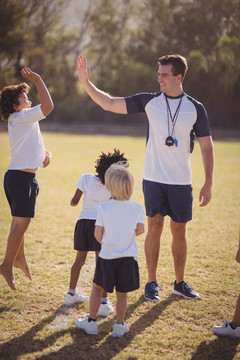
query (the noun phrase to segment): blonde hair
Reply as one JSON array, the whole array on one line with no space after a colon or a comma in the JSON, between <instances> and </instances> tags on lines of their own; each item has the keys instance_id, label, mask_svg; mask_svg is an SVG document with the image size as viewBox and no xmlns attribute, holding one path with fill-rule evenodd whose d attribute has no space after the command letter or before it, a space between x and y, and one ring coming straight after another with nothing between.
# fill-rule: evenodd
<instances>
[{"instance_id":1,"label":"blonde hair","mask_svg":"<svg viewBox=\"0 0 240 360\"><path fill-rule=\"evenodd\" d=\"M112 164L108 169L105 174L105 182L106 188L111 194L114 199L123 201L125 200L129 200L133 192L134 180L132 175L128 169L122 164Z\"/></svg>"}]
</instances>

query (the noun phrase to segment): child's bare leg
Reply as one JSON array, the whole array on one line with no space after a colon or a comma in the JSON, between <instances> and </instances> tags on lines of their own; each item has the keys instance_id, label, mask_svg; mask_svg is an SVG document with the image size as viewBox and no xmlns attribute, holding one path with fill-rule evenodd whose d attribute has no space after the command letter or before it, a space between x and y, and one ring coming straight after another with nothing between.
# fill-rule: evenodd
<instances>
[{"instance_id":1,"label":"child's bare leg","mask_svg":"<svg viewBox=\"0 0 240 360\"><path fill-rule=\"evenodd\" d=\"M240 295L238 298L236 307L233 319L232 321L233 325L240 326Z\"/></svg>"},{"instance_id":2,"label":"child's bare leg","mask_svg":"<svg viewBox=\"0 0 240 360\"><path fill-rule=\"evenodd\" d=\"M14 280L13 272L12 272L15 259L20 247L25 233L30 223L31 218L13 217L9 235L8 238L7 246L4 260L0 266L0 273L5 279L11 289L16 290L16 286Z\"/></svg>"},{"instance_id":3,"label":"child's bare leg","mask_svg":"<svg viewBox=\"0 0 240 360\"><path fill-rule=\"evenodd\" d=\"M70 289L74 289L76 288L79 277L80 271L85 262L87 254L87 251L77 251L76 257L71 269L70 284Z\"/></svg>"},{"instance_id":4,"label":"child's bare leg","mask_svg":"<svg viewBox=\"0 0 240 360\"><path fill-rule=\"evenodd\" d=\"M23 236L22 241L16 256L15 258L14 265L15 267L21 269L30 280L32 280L32 279L28 265L26 260L24 248L24 238Z\"/></svg>"},{"instance_id":5,"label":"child's bare leg","mask_svg":"<svg viewBox=\"0 0 240 360\"><path fill-rule=\"evenodd\" d=\"M99 286L94 283L92 289L90 300L90 306L89 313L89 317L93 319L97 319L97 316L101 301L102 296L103 288Z\"/></svg>"},{"instance_id":6,"label":"child's bare leg","mask_svg":"<svg viewBox=\"0 0 240 360\"><path fill-rule=\"evenodd\" d=\"M119 292L116 291L117 300L116 305L116 319L117 323L123 323L124 321L125 316L127 308L127 293L123 293Z\"/></svg>"},{"instance_id":7,"label":"child's bare leg","mask_svg":"<svg viewBox=\"0 0 240 360\"><path fill-rule=\"evenodd\" d=\"M102 297L103 298L107 298L107 293L103 288ZM95 253L96 259L96 263L97 261L97 259L100 251L96 251Z\"/></svg>"}]
</instances>

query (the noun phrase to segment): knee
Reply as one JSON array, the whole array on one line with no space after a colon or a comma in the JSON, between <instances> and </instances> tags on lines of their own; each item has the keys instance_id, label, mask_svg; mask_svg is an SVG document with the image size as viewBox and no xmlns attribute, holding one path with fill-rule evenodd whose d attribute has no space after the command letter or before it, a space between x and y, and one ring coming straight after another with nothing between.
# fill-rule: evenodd
<instances>
[{"instance_id":1,"label":"knee","mask_svg":"<svg viewBox=\"0 0 240 360\"><path fill-rule=\"evenodd\" d=\"M152 224L152 225L148 227L148 233L153 237L160 237L161 234L163 229L163 224L157 223L156 224Z\"/></svg>"},{"instance_id":2,"label":"knee","mask_svg":"<svg viewBox=\"0 0 240 360\"><path fill-rule=\"evenodd\" d=\"M75 261L72 266L72 269L76 269L77 268L81 269L85 263L85 259L75 259Z\"/></svg>"}]
</instances>

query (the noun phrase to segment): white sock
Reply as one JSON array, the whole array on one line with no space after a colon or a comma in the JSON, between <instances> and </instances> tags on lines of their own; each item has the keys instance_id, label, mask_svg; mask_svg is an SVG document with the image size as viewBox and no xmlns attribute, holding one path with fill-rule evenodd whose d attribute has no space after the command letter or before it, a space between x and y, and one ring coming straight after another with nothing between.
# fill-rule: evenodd
<instances>
[{"instance_id":1,"label":"white sock","mask_svg":"<svg viewBox=\"0 0 240 360\"><path fill-rule=\"evenodd\" d=\"M70 293L73 295L75 295L76 291L76 289L73 289L69 288L68 291Z\"/></svg>"},{"instance_id":2,"label":"white sock","mask_svg":"<svg viewBox=\"0 0 240 360\"><path fill-rule=\"evenodd\" d=\"M102 298L101 301L101 303L106 303L107 301L107 296L106 298Z\"/></svg>"}]
</instances>

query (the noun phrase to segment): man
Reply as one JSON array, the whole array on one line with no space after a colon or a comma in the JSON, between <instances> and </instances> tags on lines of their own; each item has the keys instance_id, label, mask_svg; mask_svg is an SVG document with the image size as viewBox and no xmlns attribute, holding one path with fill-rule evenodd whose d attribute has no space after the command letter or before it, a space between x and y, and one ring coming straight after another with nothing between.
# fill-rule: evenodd
<instances>
[{"instance_id":1,"label":"man","mask_svg":"<svg viewBox=\"0 0 240 360\"><path fill-rule=\"evenodd\" d=\"M159 301L157 277L157 265L159 256L160 240L164 223L164 216L170 215L170 227L172 235L172 251L176 278L173 293L179 296L192 299L201 297L189 284L184 281L184 274L187 252L187 244L186 235L187 223L192 217L192 196L190 154L193 149L194 135L198 137L202 156L205 174L205 182L200 192L199 199L201 207L207 205L211 199L212 178L214 163L213 147L208 118L204 106L183 92L182 83L188 67L185 58L179 55L168 55L159 58L158 80L160 87L160 93L142 93L127 97L113 97L95 87L89 80L90 69L84 56L79 56L77 62L79 80L91 98L105 110L123 114L145 112L148 119L148 128L146 152L143 176L143 189L145 201L146 213L148 217L148 230L145 242L145 252L148 271L148 281L145 286L144 295L145 299L153 301Z\"/></svg>"}]
</instances>

